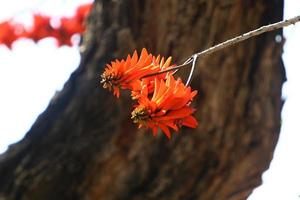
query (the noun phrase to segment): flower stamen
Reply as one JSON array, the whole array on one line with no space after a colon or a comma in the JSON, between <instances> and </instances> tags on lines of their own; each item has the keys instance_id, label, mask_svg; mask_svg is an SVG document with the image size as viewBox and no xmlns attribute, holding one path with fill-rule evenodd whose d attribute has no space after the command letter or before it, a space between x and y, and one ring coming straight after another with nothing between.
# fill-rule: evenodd
<instances>
[{"instance_id":1,"label":"flower stamen","mask_svg":"<svg viewBox=\"0 0 300 200\"><path fill-rule=\"evenodd\" d=\"M147 120L151 118L149 115L149 113L145 107L139 107L141 108L137 108L132 111L131 116L132 114L131 118L135 124L136 123L145 124Z\"/></svg>"}]
</instances>

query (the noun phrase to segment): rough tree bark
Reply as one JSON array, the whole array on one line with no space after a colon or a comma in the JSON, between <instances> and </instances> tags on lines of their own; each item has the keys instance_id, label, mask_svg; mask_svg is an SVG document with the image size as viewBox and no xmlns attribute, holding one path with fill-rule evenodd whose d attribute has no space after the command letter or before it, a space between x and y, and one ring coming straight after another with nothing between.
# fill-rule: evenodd
<instances>
[{"instance_id":1,"label":"rough tree bark","mask_svg":"<svg viewBox=\"0 0 300 200\"><path fill-rule=\"evenodd\" d=\"M64 89L53 98L45 112L41 114L23 140L11 146L7 152L0 157L0 200L18 199L27 200L79 199L90 200L129 199L133 200L152 199L200 199L205 200L246 199L254 188L261 183L261 174L268 168L278 137L280 125L281 97L281 89L285 76L281 56L283 42L276 42L274 37L283 35L281 31L271 32L250 40L198 61L196 71L191 86L200 92L194 104L197 109L196 116L200 123L196 130L183 129L170 140L161 135L153 139L150 131L138 130L130 119L131 103L127 94L122 94L123 99L118 100L109 92L99 86L99 76L105 63L115 58L121 58L137 49L145 47L154 54L172 55L177 63L194 53L230 38L260 26L281 20L283 11L283 0L268 1L262 0L255 1L233 0L220 1L212 0L166 0L162 1L128 0L121 1L109 0L97 0L88 22L88 30L83 39L81 64L66 83ZM180 76L187 77L188 71L183 70Z\"/></svg>"}]
</instances>

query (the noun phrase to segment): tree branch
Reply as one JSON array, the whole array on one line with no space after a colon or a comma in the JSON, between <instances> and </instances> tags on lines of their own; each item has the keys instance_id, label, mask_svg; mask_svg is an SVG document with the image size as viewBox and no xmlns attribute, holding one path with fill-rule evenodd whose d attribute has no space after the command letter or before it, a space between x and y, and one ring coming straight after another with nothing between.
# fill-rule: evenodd
<instances>
[{"instance_id":1,"label":"tree branch","mask_svg":"<svg viewBox=\"0 0 300 200\"><path fill-rule=\"evenodd\" d=\"M300 16L296 16L296 17L288 19L268 25L267 25L243 34L236 37L228 40L224 42L218 44L203 51L194 54L190 57L181 65L176 66L162 71L146 75L147 76L141 77L144 78L149 77L175 70L177 70L189 64L198 58L201 58L209 55L215 52L243 41L266 32L268 32L276 30L296 23L300 21Z\"/></svg>"}]
</instances>

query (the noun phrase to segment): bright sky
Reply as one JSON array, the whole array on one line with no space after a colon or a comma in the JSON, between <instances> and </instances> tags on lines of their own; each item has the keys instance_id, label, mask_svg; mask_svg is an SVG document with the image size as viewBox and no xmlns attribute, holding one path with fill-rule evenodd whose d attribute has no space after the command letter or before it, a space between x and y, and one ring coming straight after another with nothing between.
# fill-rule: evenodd
<instances>
[{"instance_id":1,"label":"bright sky","mask_svg":"<svg viewBox=\"0 0 300 200\"><path fill-rule=\"evenodd\" d=\"M22 138L29 129L39 114L45 109L55 92L62 89L64 83L79 64L79 53L77 47L70 48L65 46L61 48L56 47L54 39L45 39L36 44L30 40L23 39L15 42L13 45L13 51L9 50L3 45L0 46L0 89L1 93L0 104L0 153L6 150L8 144L15 142ZM75 11L77 6L92 0L74 0L70 1L62 0L29 0L25 1L13 0L8 1L0 0L0 19L1 21L16 15L19 20L24 20L28 23L32 12L39 12L53 16L71 16Z\"/></svg>"},{"instance_id":2,"label":"bright sky","mask_svg":"<svg viewBox=\"0 0 300 200\"><path fill-rule=\"evenodd\" d=\"M51 98L57 90L61 90L65 82L78 65L79 61L78 47L71 48L67 47L57 48L52 39L45 39L36 44L29 40L15 41L12 52L5 47L0 46L0 89L1 93L0 104L0 153L5 151L8 145L21 139L28 130L37 117L47 106ZM279 142L276 148L275 154L269 170L263 176L264 185L254 191L249 200L300 200L300 159L299 155L300 149L300 125L299 121L300 107L300 95L299 91L300 83L299 57L300 47L300 22L299 25L289 27L283 31L287 39L285 46L283 58L286 66L288 81L285 85L283 91L286 102L282 114L282 129ZM29 0L25 1L13 0L8 1L0 0L0 21L18 14L18 19L28 19L32 11L37 11L54 16L71 15L77 6L86 2L91 2L91 0ZM300 2L293 0L285 0L285 18L293 17L300 14Z\"/></svg>"},{"instance_id":3,"label":"bright sky","mask_svg":"<svg viewBox=\"0 0 300 200\"><path fill-rule=\"evenodd\" d=\"M300 150L300 125L299 121L300 109L300 70L299 66L300 38L300 24L297 25L288 27L284 29L284 34L287 39L284 48L283 60L286 68L287 78L288 80L285 84L283 90L283 98L286 99L282 113L282 126L279 141L275 151L274 158L268 171L263 174L263 185L255 190L252 196L248 200L300 200L300 158L299 154ZM284 17L285 19L300 15L300 1L292 0L285 0Z\"/></svg>"}]
</instances>

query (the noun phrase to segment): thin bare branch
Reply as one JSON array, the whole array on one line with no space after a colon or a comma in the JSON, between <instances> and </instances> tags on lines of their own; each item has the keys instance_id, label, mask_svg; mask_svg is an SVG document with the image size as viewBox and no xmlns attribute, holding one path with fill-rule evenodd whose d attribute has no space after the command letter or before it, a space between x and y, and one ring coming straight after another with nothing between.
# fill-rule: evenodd
<instances>
[{"instance_id":1,"label":"thin bare branch","mask_svg":"<svg viewBox=\"0 0 300 200\"><path fill-rule=\"evenodd\" d=\"M243 34L236 37L228 40L224 42L218 44L205 50L195 54L190 57L181 65L176 66L156 73L149 74L141 78L143 78L153 76L171 71L180 69L180 68L189 64L195 60L193 59L201 58L228 47L248 39L259 35L263 33L272 31L288 26L296 23L300 21L300 16L296 16L296 17L285 20L275 23L269 25L263 26L259 28Z\"/></svg>"},{"instance_id":2,"label":"thin bare branch","mask_svg":"<svg viewBox=\"0 0 300 200\"><path fill-rule=\"evenodd\" d=\"M296 17L289 19L285 20L275 23L269 25L263 26L259 28L243 34L234 38L228 40L224 42L209 48L201 52L194 54L197 55L199 57L203 57L227 47L243 41L255 36L259 35L263 33L268 32L282 28L296 23L300 21L300 16L296 16Z\"/></svg>"},{"instance_id":3,"label":"thin bare branch","mask_svg":"<svg viewBox=\"0 0 300 200\"><path fill-rule=\"evenodd\" d=\"M182 64L168 69L160 71L160 72L151 73L146 75L142 77L141 78L141 79L157 75L172 71L179 69L182 67L186 66L193 61L193 57L188 58L183 64Z\"/></svg>"},{"instance_id":4,"label":"thin bare branch","mask_svg":"<svg viewBox=\"0 0 300 200\"><path fill-rule=\"evenodd\" d=\"M197 59L197 55L194 55L193 58L192 67L188 78L185 85L188 86L192 78L192 77L195 67Z\"/></svg>"}]
</instances>

